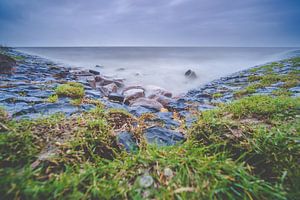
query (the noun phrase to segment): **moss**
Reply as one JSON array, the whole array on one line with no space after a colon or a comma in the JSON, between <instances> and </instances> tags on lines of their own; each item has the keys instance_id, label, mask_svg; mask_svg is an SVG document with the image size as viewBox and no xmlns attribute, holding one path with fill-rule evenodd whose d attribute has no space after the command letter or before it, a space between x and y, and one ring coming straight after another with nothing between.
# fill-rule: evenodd
<instances>
[{"instance_id":1,"label":"moss","mask_svg":"<svg viewBox=\"0 0 300 200\"><path fill-rule=\"evenodd\" d=\"M211 96L215 99L222 97L224 95L221 93L215 93Z\"/></svg>"},{"instance_id":2,"label":"moss","mask_svg":"<svg viewBox=\"0 0 300 200\"><path fill-rule=\"evenodd\" d=\"M84 90L84 88L82 84L73 82L68 82L70 83L63 84L58 86L55 91L56 93L59 97L64 96L62 97L79 98L83 98L85 93Z\"/></svg>"},{"instance_id":3,"label":"moss","mask_svg":"<svg viewBox=\"0 0 300 200\"><path fill-rule=\"evenodd\" d=\"M54 94L54 95L49 96L47 100L48 102L53 103L57 102L58 100L58 95Z\"/></svg>"}]
</instances>

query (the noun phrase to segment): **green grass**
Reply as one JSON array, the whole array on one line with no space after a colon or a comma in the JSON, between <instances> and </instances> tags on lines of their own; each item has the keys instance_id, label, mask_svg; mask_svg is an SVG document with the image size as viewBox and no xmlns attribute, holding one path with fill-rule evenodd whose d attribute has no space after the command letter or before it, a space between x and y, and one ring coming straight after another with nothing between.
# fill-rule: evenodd
<instances>
[{"instance_id":1,"label":"green grass","mask_svg":"<svg viewBox=\"0 0 300 200\"><path fill-rule=\"evenodd\" d=\"M59 85L56 89L55 91L56 93L59 97L64 97L77 98L83 98L85 93L83 85L79 83L71 82L67 82L69 83Z\"/></svg>"},{"instance_id":2,"label":"green grass","mask_svg":"<svg viewBox=\"0 0 300 200\"><path fill-rule=\"evenodd\" d=\"M121 116L133 117L125 111L116 109L106 111L101 107L96 107L92 111L68 118L60 115L34 120L17 122L8 119L5 123L9 130L4 134L0 135L1 168L0 195L6 199L18 198L25 199L142 199L146 198L167 199L293 199L300 195L298 191L300 176L298 161L300 154L299 135L300 131L299 114L300 99L282 96L276 98L265 96L255 96L242 99L230 104L226 104L217 109L203 112L194 126L189 130L188 139L184 144L170 147L159 147L148 145L142 146L134 153L127 153L117 144L113 124ZM41 160L39 164L34 167L30 167L45 149L54 149L56 153ZM150 175L154 182L148 187L141 185L140 181L144 175ZM136 135L140 141L144 138ZM171 174L165 174L166 168Z\"/></svg>"},{"instance_id":3,"label":"green grass","mask_svg":"<svg viewBox=\"0 0 300 200\"><path fill-rule=\"evenodd\" d=\"M114 109L105 110L103 104L98 101L84 98L84 89L82 85L77 83L66 83L57 87L56 94L47 99L54 102L61 96L72 98L72 103L92 103L97 107L90 111L69 117L59 114L40 119L15 121L9 118L5 110L0 108L0 196L4 199L297 199L300 195L300 169L299 165L300 151L300 98L291 98L288 88L296 86L299 82L299 71L295 70L285 75L277 75L271 70L277 67L283 67L282 63L273 63L259 68L266 73L259 76L254 74L249 78L250 84L242 90L234 94L240 99L228 104L222 104L219 108L199 113L199 118L187 132L187 139L185 143L169 147L159 147L147 144L143 136L143 131L147 126L146 120L154 116L148 113L137 119L125 110ZM130 130L138 143L138 147L134 153L127 153L117 142L117 133L121 130ZM265 87L277 82L284 82L283 86L273 92L272 96L264 96L260 95L244 97L244 95L255 93L256 89ZM151 177L151 181L148 187L141 183L145 176ZM299 65L299 59L285 60L294 65ZM219 98L222 94L215 94L213 98Z\"/></svg>"},{"instance_id":4,"label":"green grass","mask_svg":"<svg viewBox=\"0 0 300 200\"><path fill-rule=\"evenodd\" d=\"M222 97L224 95L221 93L215 93L211 96L215 99Z\"/></svg>"},{"instance_id":5,"label":"green grass","mask_svg":"<svg viewBox=\"0 0 300 200\"><path fill-rule=\"evenodd\" d=\"M271 64L252 69L249 71L255 73L260 70L264 70L263 74L261 75L253 74L248 77L249 82L250 84L242 89L234 92L234 96L237 98L241 98L241 97L255 93L257 89L267 87L279 82L283 82L283 85L279 87L283 89L276 92L272 94L276 95L280 95L280 93L283 93L284 89L288 89L296 86L300 84L300 74L299 70L295 69L293 69L287 74L279 74L274 72L273 70L275 67L279 68L285 66L281 63L271 63ZM298 60L298 58L293 58L295 59L291 59L284 61L287 62L293 62L295 67ZM286 91L285 94L289 94Z\"/></svg>"}]
</instances>

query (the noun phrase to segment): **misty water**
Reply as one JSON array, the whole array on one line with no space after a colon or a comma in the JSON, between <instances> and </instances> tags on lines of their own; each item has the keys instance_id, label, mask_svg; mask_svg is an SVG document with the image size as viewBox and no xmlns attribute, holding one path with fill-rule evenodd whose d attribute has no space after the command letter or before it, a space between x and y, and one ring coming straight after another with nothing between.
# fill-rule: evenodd
<instances>
[{"instance_id":1,"label":"misty water","mask_svg":"<svg viewBox=\"0 0 300 200\"><path fill-rule=\"evenodd\" d=\"M216 47L46 47L40 48L33 47L29 48L19 48L19 50L47 58L70 67L79 67L87 69L94 69L99 71L105 75L121 78L125 78L128 85L144 85L142 86L152 85L159 86L171 91L176 94L184 93L191 89L196 88L210 81L253 66L288 57L295 48L230 48L224 47L220 48ZM195 71L198 77L196 80L189 80L185 78L184 73L189 69ZM96 64L104 67L102 68L95 68Z\"/></svg>"}]
</instances>

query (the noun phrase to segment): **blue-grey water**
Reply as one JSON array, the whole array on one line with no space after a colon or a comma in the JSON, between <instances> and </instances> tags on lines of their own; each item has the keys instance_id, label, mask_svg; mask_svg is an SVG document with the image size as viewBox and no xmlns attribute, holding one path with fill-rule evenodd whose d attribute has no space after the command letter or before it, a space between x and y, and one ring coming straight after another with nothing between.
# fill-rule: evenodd
<instances>
[{"instance_id":1,"label":"blue-grey water","mask_svg":"<svg viewBox=\"0 0 300 200\"><path fill-rule=\"evenodd\" d=\"M100 71L105 75L122 78L125 78L128 85L141 85L145 86L150 85L160 86L177 94L186 92L201 85L220 77L257 65L272 61L278 60L289 56L295 48L244 48L216 47L41 47L19 48L22 51L44 57L65 65L73 67L80 67L88 69L95 69ZM193 81L185 79L184 73L189 69L194 70L199 78ZM96 64L104 67L102 68L95 68Z\"/></svg>"}]
</instances>

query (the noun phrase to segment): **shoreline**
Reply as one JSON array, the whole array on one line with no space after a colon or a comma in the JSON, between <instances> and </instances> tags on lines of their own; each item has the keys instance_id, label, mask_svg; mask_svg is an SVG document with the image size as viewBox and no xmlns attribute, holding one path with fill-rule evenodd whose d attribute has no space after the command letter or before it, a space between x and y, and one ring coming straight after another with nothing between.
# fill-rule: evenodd
<instances>
[{"instance_id":1,"label":"shoreline","mask_svg":"<svg viewBox=\"0 0 300 200\"><path fill-rule=\"evenodd\" d=\"M196 199L222 198L241 199L293 199L299 196L297 185L299 178L299 149L300 57L274 62L218 79L203 87L190 91L185 96L168 103L162 110L154 110L141 106L136 106L134 110L126 105L106 101L102 98L88 99L86 95L91 95L91 87L74 81L73 75L68 71L43 60L26 58L14 55L19 61L13 75L1 75L0 102L13 106L21 106L20 116L33 115L29 120L17 120L18 116L11 118L0 106L0 152L1 180L0 195L8 199L43 198L63 199L67 198L106 199L156 198L161 199L187 198ZM47 116L34 116L42 110L49 112ZM64 111L65 115L57 114L53 111Z\"/></svg>"},{"instance_id":2,"label":"shoreline","mask_svg":"<svg viewBox=\"0 0 300 200\"><path fill-rule=\"evenodd\" d=\"M173 97L171 92L159 87L154 86L154 88L146 88L140 85L133 86L129 85L125 86L123 81L126 79L108 77L101 73L101 68L98 71L94 70L83 69L76 67L68 67L54 62L49 59L29 54L11 47L7 53L11 56L16 58L20 57L24 57L18 61L18 67L21 68L31 62L36 62L37 65L42 65L49 67L60 68L60 73L66 73L62 77L58 77L58 79L49 78L48 81L57 81L61 83L69 81L75 81L84 85L86 92L88 98L102 100L105 105L109 108L122 108L134 114L137 116L147 112L159 112L163 109L179 111L188 106L179 105L183 102L191 101L201 103L203 108L213 108L216 104L229 102L234 100L233 96L234 90L240 89L247 84L247 81L241 81L240 88L226 88L230 92L221 91L223 98L219 98L213 97L214 93L220 93L217 88L212 92L206 92L206 89L212 87L218 88L218 86L226 84L226 79L235 79L244 78L254 74L250 72L253 69L258 68L272 63L279 63L290 58L297 57L297 54L283 60L273 61L246 69L238 71L227 76L221 77L200 86L194 89L190 90L179 96ZM132 103L135 108L133 100L137 100L143 98L143 102L137 102L138 107L147 108L140 112L136 111L140 109L132 109ZM200 99L192 98L196 96L203 96L203 95L208 97ZM38 69L33 69L38 76L42 71L39 72ZM50 76L56 75L57 72L49 72ZM128 96L124 95L124 91L130 94ZM27 71L21 69L22 73ZM35 81L34 79L25 81ZM54 93L49 92L49 96ZM87 107L92 107L92 105L87 105ZM77 110L80 112L86 109L79 110ZM25 61L25 65L21 64ZM74 113L77 112L74 108ZM128 101L129 98L132 102ZM198 109L200 112L202 109ZM9 79L7 83L9 84ZM204 92L205 94L200 94Z\"/></svg>"}]
</instances>

